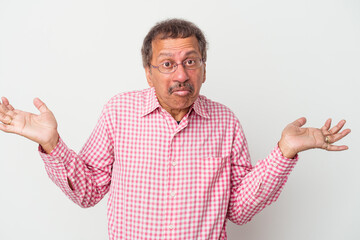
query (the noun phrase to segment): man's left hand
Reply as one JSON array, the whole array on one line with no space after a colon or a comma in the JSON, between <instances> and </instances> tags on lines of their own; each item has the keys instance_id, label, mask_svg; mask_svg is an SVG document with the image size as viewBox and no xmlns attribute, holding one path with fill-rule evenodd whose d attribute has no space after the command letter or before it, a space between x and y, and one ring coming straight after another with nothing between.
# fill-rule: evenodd
<instances>
[{"instance_id":1,"label":"man's left hand","mask_svg":"<svg viewBox=\"0 0 360 240\"><path fill-rule=\"evenodd\" d=\"M300 118L286 126L282 133L282 136L279 142L279 147L284 157L289 158L294 158L299 152L314 148L319 148L324 149L328 151L340 151L349 149L344 145L332 145L350 133L351 129L346 129L340 132L346 122L345 120L341 120L338 124L330 129L331 125L331 119L327 120L324 125L321 129L315 128L301 128L306 122L306 118Z\"/></svg>"}]
</instances>

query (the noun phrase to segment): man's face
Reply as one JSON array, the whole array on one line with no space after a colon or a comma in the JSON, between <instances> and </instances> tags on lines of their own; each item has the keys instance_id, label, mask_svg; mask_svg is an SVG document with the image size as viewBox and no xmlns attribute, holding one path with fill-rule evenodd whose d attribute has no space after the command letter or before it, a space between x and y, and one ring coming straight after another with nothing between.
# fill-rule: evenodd
<instances>
[{"instance_id":1,"label":"man's face","mask_svg":"<svg viewBox=\"0 0 360 240\"><path fill-rule=\"evenodd\" d=\"M178 63L178 66L175 72L166 74L159 72L157 68L147 67L146 70L146 74L148 83L150 86L155 88L156 95L161 106L171 114L181 111L187 111L197 98L202 84L206 78L205 63L200 68L189 70L191 69L185 69L181 63L190 58L202 58L201 55L196 37L192 36L187 38L165 39L164 40L156 39L152 42L152 48L153 54L151 63L153 66L157 66L167 61Z\"/></svg>"}]
</instances>

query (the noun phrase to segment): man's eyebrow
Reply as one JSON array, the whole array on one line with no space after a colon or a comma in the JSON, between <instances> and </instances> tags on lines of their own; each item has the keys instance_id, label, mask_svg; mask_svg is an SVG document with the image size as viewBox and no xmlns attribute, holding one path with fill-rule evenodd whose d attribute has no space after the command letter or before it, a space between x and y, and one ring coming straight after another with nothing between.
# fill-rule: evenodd
<instances>
[{"instance_id":1,"label":"man's eyebrow","mask_svg":"<svg viewBox=\"0 0 360 240\"><path fill-rule=\"evenodd\" d=\"M188 56L192 54L198 54L196 55L200 54L195 50L193 50L188 52L184 55L187 56Z\"/></svg>"},{"instance_id":2,"label":"man's eyebrow","mask_svg":"<svg viewBox=\"0 0 360 240\"><path fill-rule=\"evenodd\" d=\"M160 53L158 56L158 58L165 56L166 57L170 57L174 55L172 53L168 53L164 52L165 53Z\"/></svg>"},{"instance_id":3,"label":"man's eyebrow","mask_svg":"<svg viewBox=\"0 0 360 240\"><path fill-rule=\"evenodd\" d=\"M166 52L162 52L161 54L160 52L157 58L166 57L171 57L175 55L172 53ZM192 51L186 52L184 56L188 56L194 54L198 54L196 55L200 54L195 50L190 50Z\"/></svg>"}]
</instances>

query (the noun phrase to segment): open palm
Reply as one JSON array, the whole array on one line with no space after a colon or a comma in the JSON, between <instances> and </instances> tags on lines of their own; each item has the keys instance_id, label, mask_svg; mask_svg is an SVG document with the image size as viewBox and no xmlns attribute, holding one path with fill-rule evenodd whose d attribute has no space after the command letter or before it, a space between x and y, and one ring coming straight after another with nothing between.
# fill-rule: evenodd
<instances>
[{"instance_id":1,"label":"open palm","mask_svg":"<svg viewBox=\"0 0 360 240\"><path fill-rule=\"evenodd\" d=\"M301 128L306 122L306 118L300 118L286 126L286 127L283 131L281 139L279 143L280 148L285 157L292 158L299 152L314 148L321 148L330 151L340 151L348 149L348 147L344 145L340 146L332 144L341 139L350 133L350 129L346 129L340 132L340 131L346 123L345 120L341 120L338 124L330 129L331 125L331 119L327 120L324 125L321 129L315 128Z\"/></svg>"},{"instance_id":2,"label":"open palm","mask_svg":"<svg viewBox=\"0 0 360 240\"><path fill-rule=\"evenodd\" d=\"M0 120L3 124L0 124L0 130L5 132L17 134L25 137L33 141L39 143L45 150L49 147L53 148L56 144L58 140L57 125L56 119L53 114L39 98L34 99L34 104L36 108L40 111L39 115L15 109L4 96L2 99L2 103L0 103Z\"/></svg>"}]
</instances>

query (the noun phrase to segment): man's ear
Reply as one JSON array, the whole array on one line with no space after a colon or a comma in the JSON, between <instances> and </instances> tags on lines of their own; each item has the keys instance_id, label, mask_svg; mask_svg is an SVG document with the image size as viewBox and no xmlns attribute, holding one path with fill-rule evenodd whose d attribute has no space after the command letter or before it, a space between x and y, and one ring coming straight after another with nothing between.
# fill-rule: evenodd
<instances>
[{"instance_id":1,"label":"man's ear","mask_svg":"<svg viewBox=\"0 0 360 240\"><path fill-rule=\"evenodd\" d=\"M204 74L202 83L204 83L206 80L206 63L204 63Z\"/></svg>"},{"instance_id":2,"label":"man's ear","mask_svg":"<svg viewBox=\"0 0 360 240\"><path fill-rule=\"evenodd\" d=\"M148 65L145 69L147 81L149 86L152 87L153 87L152 79L152 75L151 70L149 66Z\"/></svg>"}]
</instances>

